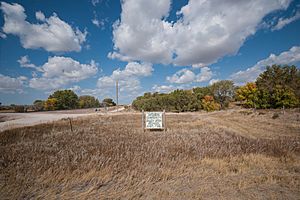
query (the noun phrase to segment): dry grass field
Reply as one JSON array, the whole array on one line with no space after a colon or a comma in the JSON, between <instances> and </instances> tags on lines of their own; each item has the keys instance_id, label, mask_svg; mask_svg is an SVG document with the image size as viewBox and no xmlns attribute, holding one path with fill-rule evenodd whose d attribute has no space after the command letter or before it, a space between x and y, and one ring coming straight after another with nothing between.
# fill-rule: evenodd
<instances>
[{"instance_id":1,"label":"dry grass field","mask_svg":"<svg viewBox=\"0 0 300 200\"><path fill-rule=\"evenodd\" d=\"M234 110L209 113L193 113L167 114L168 128L167 133L154 131L143 132L141 128L141 113L117 113L106 115L98 115L80 118L73 121L73 133L70 129L68 121L61 120L57 122L10 130L0 133L0 199L300 199L300 112L295 110L286 111L284 115L278 111L267 111Z\"/></svg>"}]
</instances>

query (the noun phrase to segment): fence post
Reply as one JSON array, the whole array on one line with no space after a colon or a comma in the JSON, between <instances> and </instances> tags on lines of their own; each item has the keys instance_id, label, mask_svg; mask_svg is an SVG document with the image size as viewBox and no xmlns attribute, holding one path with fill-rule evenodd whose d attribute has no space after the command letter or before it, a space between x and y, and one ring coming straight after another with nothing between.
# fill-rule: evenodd
<instances>
[{"instance_id":1,"label":"fence post","mask_svg":"<svg viewBox=\"0 0 300 200\"><path fill-rule=\"evenodd\" d=\"M67 119L69 119L70 127L71 131L73 132L72 122L70 117Z\"/></svg>"}]
</instances>

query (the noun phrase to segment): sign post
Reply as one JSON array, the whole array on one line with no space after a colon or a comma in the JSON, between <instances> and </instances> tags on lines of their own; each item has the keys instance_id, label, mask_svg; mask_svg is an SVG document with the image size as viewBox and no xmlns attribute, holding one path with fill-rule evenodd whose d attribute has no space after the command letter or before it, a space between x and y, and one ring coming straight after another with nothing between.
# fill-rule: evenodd
<instances>
[{"instance_id":1,"label":"sign post","mask_svg":"<svg viewBox=\"0 0 300 200\"><path fill-rule=\"evenodd\" d=\"M161 112L144 112L143 110L142 115L142 127L144 131L147 130L164 130L164 133L166 130L166 120L165 111Z\"/></svg>"}]
</instances>

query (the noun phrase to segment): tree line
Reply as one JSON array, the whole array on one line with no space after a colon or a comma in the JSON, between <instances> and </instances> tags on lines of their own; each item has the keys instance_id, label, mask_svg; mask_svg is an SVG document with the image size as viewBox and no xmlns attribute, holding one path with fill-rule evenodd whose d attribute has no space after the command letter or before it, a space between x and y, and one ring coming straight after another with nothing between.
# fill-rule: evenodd
<instances>
[{"instance_id":1,"label":"tree line","mask_svg":"<svg viewBox=\"0 0 300 200\"><path fill-rule=\"evenodd\" d=\"M110 98L104 98L101 103L96 97L88 95L78 96L74 91L70 90L57 90L52 94L45 100L35 100L32 105L16 105L14 104L2 106L0 102L0 110L10 111L13 110L16 112L20 112L41 111L46 111L60 110L75 109L90 108L109 107L114 106L117 104Z\"/></svg>"},{"instance_id":2,"label":"tree line","mask_svg":"<svg viewBox=\"0 0 300 200\"><path fill-rule=\"evenodd\" d=\"M219 81L209 86L203 87L198 87L188 90L175 90L167 94L161 93L146 93L142 96L137 97L132 103L133 108L137 110L154 111L164 110L174 112L182 112L203 110L210 111L218 110L227 108L230 102L239 101L242 106L249 108L288 108L299 107L300 101L300 71L294 66L286 66L275 65L271 66L268 66L264 72L260 74L256 81L257 82L249 83L243 86L235 86L233 82L229 80L225 80Z\"/></svg>"},{"instance_id":3,"label":"tree line","mask_svg":"<svg viewBox=\"0 0 300 200\"><path fill-rule=\"evenodd\" d=\"M269 108L288 108L299 107L300 101L300 70L295 66L284 66L274 65L272 66L268 66L264 72L260 74L256 81L257 82L248 83L245 85L238 88L236 92L236 99L243 102L244 107L253 108L262 108L260 109Z\"/></svg>"},{"instance_id":4,"label":"tree line","mask_svg":"<svg viewBox=\"0 0 300 200\"><path fill-rule=\"evenodd\" d=\"M65 110L69 109L88 108L94 108L107 106L107 107L116 105L111 98L106 98L100 103L98 99L92 96L87 95L79 96L73 91L71 90L58 90L49 96L47 100L35 100L33 103L34 110L38 111L49 110Z\"/></svg>"},{"instance_id":5,"label":"tree line","mask_svg":"<svg viewBox=\"0 0 300 200\"><path fill-rule=\"evenodd\" d=\"M229 80L223 80L218 82L217 82L210 86L202 87L198 87L188 90L182 90L177 89L168 94L160 93L146 93L142 96L138 97L134 100L132 104L133 108L137 110L154 111L164 110L172 112L182 112L204 110L210 111L217 110L228 107L229 103L234 97L234 92L235 88L233 82Z\"/></svg>"}]
</instances>

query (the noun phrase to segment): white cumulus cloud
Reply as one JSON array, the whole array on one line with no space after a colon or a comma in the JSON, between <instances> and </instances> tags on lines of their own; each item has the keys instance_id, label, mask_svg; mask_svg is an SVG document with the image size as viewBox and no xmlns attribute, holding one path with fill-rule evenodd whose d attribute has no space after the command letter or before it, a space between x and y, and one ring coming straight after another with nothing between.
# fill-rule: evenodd
<instances>
[{"instance_id":1,"label":"white cumulus cloud","mask_svg":"<svg viewBox=\"0 0 300 200\"><path fill-rule=\"evenodd\" d=\"M20 76L16 78L8 76L6 76L2 74L0 74L0 92L3 93L13 93L17 92L19 93L23 93L23 89L25 84L27 80L27 77L23 76Z\"/></svg>"},{"instance_id":2,"label":"white cumulus cloud","mask_svg":"<svg viewBox=\"0 0 300 200\"><path fill-rule=\"evenodd\" d=\"M177 13L178 20L175 22L170 22L166 20L169 14L171 4L171 0L159 0L155 1L143 0L123 0L122 7L121 19L114 24L113 33L114 51L108 54L108 58L115 58L126 61L135 61L133 60L167 64L172 63L176 65L187 66L185 65L202 66L215 62L220 58L226 55L235 54L243 44L247 37L255 33L264 16L274 11L287 8L291 0L256 0L240 1L230 0L226 1L214 0L189 0L188 4L182 7Z\"/></svg>"},{"instance_id":3,"label":"white cumulus cloud","mask_svg":"<svg viewBox=\"0 0 300 200\"><path fill-rule=\"evenodd\" d=\"M166 79L168 82L173 83L182 84L196 82L204 82L208 81L212 78L213 74L209 67L204 67L200 68L200 73L198 74L196 74L192 71L188 69L183 69L178 71L174 74L172 76L168 76Z\"/></svg>"},{"instance_id":4,"label":"white cumulus cloud","mask_svg":"<svg viewBox=\"0 0 300 200\"><path fill-rule=\"evenodd\" d=\"M20 39L22 46L27 49L33 49L42 48L50 52L58 52L79 51L81 50L81 46L86 40L87 31L82 32L78 28L74 28L70 25L62 20L54 13L51 17L47 18L44 15L41 11L36 12L36 18L42 23L35 24L29 23L26 19L25 9L21 5L16 3L12 4L1 2L1 7L0 7L4 14L4 25L2 29L5 34L12 34L18 36Z\"/></svg>"},{"instance_id":5,"label":"white cumulus cloud","mask_svg":"<svg viewBox=\"0 0 300 200\"><path fill-rule=\"evenodd\" d=\"M152 91L162 93L168 93L176 89L178 89L173 85L159 85L155 84L152 88Z\"/></svg>"},{"instance_id":6,"label":"white cumulus cloud","mask_svg":"<svg viewBox=\"0 0 300 200\"><path fill-rule=\"evenodd\" d=\"M213 74L213 73L210 69L209 67L202 67L199 74L196 76L196 80L194 81L199 82L204 82L208 81L212 78Z\"/></svg>"},{"instance_id":7,"label":"white cumulus cloud","mask_svg":"<svg viewBox=\"0 0 300 200\"><path fill-rule=\"evenodd\" d=\"M212 85L217 82L221 80L218 79L212 79L209 81L209 85Z\"/></svg>"},{"instance_id":8,"label":"white cumulus cloud","mask_svg":"<svg viewBox=\"0 0 300 200\"><path fill-rule=\"evenodd\" d=\"M95 61L91 60L90 64L82 64L77 61L72 59L68 57L55 56L53 57L49 57L47 62L40 67L42 72L41 77L35 77L29 80L29 87L41 90L48 90L59 89L71 83L75 83L88 78L94 75L98 72L98 65Z\"/></svg>"},{"instance_id":9,"label":"white cumulus cloud","mask_svg":"<svg viewBox=\"0 0 300 200\"><path fill-rule=\"evenodd\" d=\"M46 19L44 14L40 11L39 11L35 13L36 17L36 19L41 21L45 21L45 19Z\"/></svg>"},{"instance_id":10,"label":"white cumulus cloud","mask_svg":"<svg viewBox=\"0 0 300 200\"><path fill-rule=\"evenodd\" d=\"M196 76L191 70L185 69L183 69L176 72L176 73L171 76L169 76L165 79L171 83L176 83L180 84L185 83L189 83L194 81Z\"/></svg>"},{"instance_id":11,"label":"white cumulus cloud","mask_svg":"<svg viewBox=\"0 0 300 200\"><path fill-rule=\"evenodd\" d=\"M140 88L141 90L140 82L140 78L143 77L151 76L153 71L152 64L146 63L129 62L126 66L124 70L118 69L113 71L113 73L109 76L104 76L99 78L97 84L98 88L102 89L103 90L108 90L116 86L116 81L118 80L121 93L122 92L126 92L129 94L136 93Z\"/></svg>"},{"instance_id":12,"label":"white cumulus cloud","mask_svg":"<svg viewBox=\"0 0 300 200\"><path fill-rule=\"evenodd\" d=\"M266 68L266 66L270 66L274 64L282 65L291 64L295 64L299 62L300 62L300 48L299 46L295 46L290 49L290 50L283 52L278 55L272 54L267 58L259 61L253 66L249 68L244 71L240 71L232 74L230 77L235 83L240 85L245 83L247 82L251 82L255 81L259 74L263 72Z\"/></svg>"}]
</instances>

